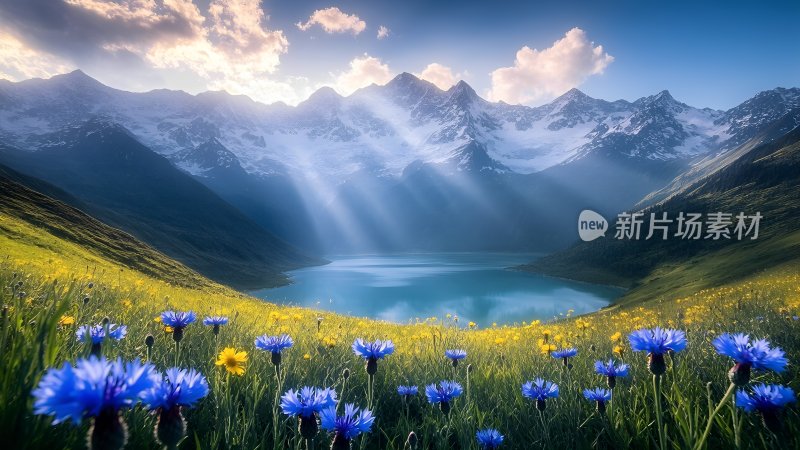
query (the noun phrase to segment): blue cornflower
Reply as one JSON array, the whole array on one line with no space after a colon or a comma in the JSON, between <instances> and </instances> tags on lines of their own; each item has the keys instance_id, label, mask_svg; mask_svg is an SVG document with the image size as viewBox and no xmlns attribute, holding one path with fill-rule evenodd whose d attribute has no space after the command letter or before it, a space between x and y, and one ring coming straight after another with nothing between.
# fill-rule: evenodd
<instances>
[{"instance_id":1,"label":"blue cornflower","mask_svg":"<svg viewBox=\"0 0 800 450\"><path fill-rule=\"evenodd\" d=\"M276 366L280 365L282 356L281 355L282 350L292 347L294 342L291 337L285 334L278 336L269 336L265 334L256 338L254 343L255 347L262 350L271 352L271 361Z\"/></svg>"},{"instance_id":2,"label":"blue cornflower","mask_svg":"<svg viewBox=\"0 0 800 450\"><path fill-rule=\"evenodd\" d=\"M739 390L736 394L736 405L748 412L758 411L761 415L764 426L774 433L780 432L782 427L778 414L781 409L787 404L796 402L796 397L794 392L791 388L780 385L767 385L762 383L754 386L752 394L748 393L744 390Z\"/></svg>"},{"instance_id":3,"label":"blue cornflower","mask_svg":"<svg viewBox=\"0 0 800 450\"><path fill-rule=\"evenodd\" d=\"M390 340L383 341L379 340L372 342L367 342L360 338L357 338L352 345L352 347L354 354L365 359L381 359L393 353L395 349L393 342Z\"/></svg>"},{"instance_id":4,"label":"blue cornflower","mask_svg":"<svg viewBox=\"0 0 800 450\"><path fill-rule=\"evenodd\" d=\"M582 392L584 396L587 400L596 402L597 409L599 413L603 414L606 410L606 403L610 401L612 397L611 391L606 389L600 388L596 388L592 389L586 389Z\"/></svg>"},{"instance_id":5,"label":"blue cornflower","mask_svg":"<svg viewBox=\"0 0 800 450\"><path fill-rule=\"evenodd\" d=\"M569 363L569 359L577 355L578 351L576 348L568 347L551 353L551 356L556 359L562 359L564 367L568 369L572 369L572 365Z\"/></svg>"},{"instance_id":6,"label":"blue cornflower","mask_svg":"<svg viewBox=\"0 0 800 450\"><path fill-rule=\"evenodd\" d=\"M643 351L648 353L648 369L655 375L661 375L666 372L666 365L663 354L669 351L678 352L684 349L687 344L685 334L682 330L664 329L657 327L653 329L642 329L632 332L629 336L630 345L634 351Z\"/></svg>"},{"instance_id":7,"label":"blue cornflower","mask_svg":"<svg viewBox=\"0 0 800 450\"><path fill-rule=\"evenodd\" d=\"M206 379L201 373L194 369L182 369L174 367L166 370L164 378L152 388L144 392L141 397L143 402L152 410L160 408L167 410L179 406L191 407L199 400L207 395L209 391L209 387Z\"/></svg>"},{"instance_id":8,"label":"blue cornflower","mask_svg":"<svg viewBox=\"0 0 800 450\"><path fill-rule=\"evenodd\" d=\"M557 398L559 395L559 388L557 384L550 381L546 381L540 378L536 378L533 382L529 381L522 385L522 392L523 396L536 401L536 407L542 412L546 407L545 399L552 398Z\"/></svg>"},{"instance_id":9,"label":"blue cornflower","mask_svg":"<svg viewBox=\"0 0 800 450\"><path fill-rule=\"evenodd\" d=\"M453 362L453 366L457 366L459 360L465 359L467 355L466 351L462 349L454 349L445 351L445 356Z\"/></svg>"},{"instance_id":10,"label":"blue cornflower","mask_svg":"<svg viewBox=\"0 0 800 450\"><path fill-rule=\"evenodd\" d=\"M627 377L629 370L629 365L625 364L615 364L614 359L610 359L606 362L602 361L595 361L595 372L600 375L607 377L607 383L609 388L612 389L616 386L616 377Z\"/></svg>"},{"instance_id":11,"label":"blue cornflower","mask_svg":"<svg viewBox=\"0 0 800 450\"><path fill-rule=\"evenodd\" d=\"M166 311L161 313L161 320L164 325L171 327L173 331L172 335L173 339L176 343L182 340L184 329L185 328L196 320L196 314L192 311L182 312L170 311Z\"/></svg>"},{"instance_id":12,"label":"blue cornflower","mask_svg":"<svg viewBox=\"0 0 800 450\"><path fill-rule=\"evenodd\" d=\"M208 316L203 319L203 324L207 326L215 326L226 325L229 321L228 317L222 316Z\"/></svg>"},{"instance_id":13,"label":"blue cornflower","mask_svg":"<svg viewBox=\"0 0 800 450\"><path fill-rule=\"evenodd\" d=\"M426 386L425 392L429 402L432 404L439 404L441 410L446 414L450 412L450 402L459 396L463 393L463 389L461 385L454 381L445 381L447 380L439 382L438 387L435 383Z\"/></svg>"},{"instance_id":14,"label":"blue cornflower","mask_svg":"<svg viewBox=\"0 0 800 450\"><path fill-rule=\"evenodd\" d=\"M454 349L445 351L445 356L451 360L453 367L457 367L460 360L465 359L467 355L466 351L462 349Z\"/></svg>"},{"instance_id":15,"label":"blue cornflower","mask_svg":"<svg viewBox=\"0 0 800 450\"><path fill-rule=\"evenodd\" d=\"M585 398L590 401L602 402L606 402L610 401L612 397L610 391L606 389L600 388L596 388L592 389L586 389L582 392Z\"/></svg>"},{"instance_id":16,"label":"blue cornflower","mask_svg":"<svg viewBox=\"0 0 800 450\"><path fill-rule=\"evenodd\" d=\"M290 389L282 396L280 405L284 414L291 416L298 416L308 418L313 417L315 413L318 413L330 406L335 406L337 402L336 392L332 389L328 388L319 388L306 386L297 391Z\"/></svg>"},{"instance_id":17,"label":"blue cornflower","mask_svg":"<svg viewBox=\"0 0 800 450\"><path fill-rule=\"evenodd\" d=\"M758 411L759 412L769 412L778 410L787 404L796 402L796 397L794 392L791 388L780 385L767 385L762 383L752 387L752 395L741 388L736 394L736 405L748 412Z\"/></svg>"},{"instance_id":18,"label":"blue cornflower","mask_svg":"<svg viewBox=\"0 0 800 450\"><path fill-rule=\"evenodd\" d=\"M106 336L106 327L102 324L98 324L93 326L85 325L79 327L76 331L77 340L83 344L86 340L87 336L90 337L93 346L98 346L103 343ZM107 324L108 330L108 336L113 339L118 341L124 338L127 333L127 327L124 325L119 325L111 323Z\"/></svg>"},{"instance_id":19,"label":"blue cornflower","mask_svg":"<svg viewBox=\"0 0 800 450\"><path fill-rule=\"evenodd\" d=\"M172 327L174 329L184 328L196 320L196 314L192 311L182 312L166 311L161 313L161 320L164 325Z\"/></svg>"},{"instance_id":20,"label":"blue cornflower","mask_svg":"<svg viewBox=\"0 0 800 450\"><path fill-rule=\"evenodd\" d=\"M228 317L222 316L207 316L203 321L204 325L213 327L213 332L215 336L218 335L221 326L228 324L229 321Z\"/></svg>"},{"instance_id":21,"label":"blue cornflower","mask_svg":"<svg viewBox=\"0 0 800 450\"><path fill-rule=\"evenodd\" d=\"M410 386L400 385L397 389L398 394L406 398L417 395L418 393L418 387L416 386Z\"/></svg>"},{"instance_id":22,"label":"blue cornflower","mask_svg":"<svg viewBox=\"0 0 800 450\"><path fill-rule=\"evenodd\" d=\"M652 329L641 329L633 332L629 335L629 339L631 346L634 351L645 351L651 354L663 354L670 350L676 352L683 350L687 344L684 332L680 330L668 329L662 329L658 327Z\"/></svg>"},{"instance_id":23,"label":"blue cornflower","mask_svg":"<svg viewBox=\"0 0 800 450\"><path fill-rule=\"evenodd\" d=\"M359 356L365 359L366 363L366 370L369 375L372 376L377 372L377 360L382 359L394 352L395 346L391 340L381 341L380 339L373 342L367 342L360 338L357 338L352 345L352 349L355 355Z\"/></svg>"},{"instance_id":24,"label":"blue cornflower","mask_svg":"<svg viewBox=\"0 0 800 450\"><path fill-rule=\"evenodd\" d=\"M486 450L493 450L499 448L504 440L504 436L496 429L485 429L483 430L479 430L476 434L476 438L481 449Z\"/></svg>"},{"instance_id":25,"label":"blue cornflower","mask_svg":"<svg viewBox=\"0 0 800 450\"><path fill-rule=\"evenodd\" d=\"M298 417L299 421L299 431L301 436L306 439L312 439L317 435L319 428L317 421L317 414L331 407L335 408L337 403L337 397L335 391L329 388L319 388L306 386L297 391L291 389L282 396L280 405L284 414Z\"/></svg>"},{"instance_id":26,"label":"blue cornflower","mask_svg":"<svg viewBox=\"0 0 800 450\"><path fill-rule=\"evenodd\" d=\"M292 347L294 343L291 337L285 334L278 336L273 336L263 335L256 338L254 344L256 348L266 351L269 351L275 353L279 353L284 349Z\"/></svg>"},{"instance_id":27,"label":"blue cornflower","mask_svg":"<svg viewBox=\"0 0 800 450\"><path fill-rule=\"evenodd\" d=\"M714 340L712 344L719 354L732 358L736 364L729 370L729 378L735 385L742 386L748 384L750 380L750 369L763 370L770 370L781 373L788 363L783 350L779 348L771 348L769 342L763 339L751 342L748 335L741 333L732 335L727 333L721 335Z\"/></svg>"},{"instance_id":28,"label":"blue cornflower","mask_svg":"<svg viewBox=\"0 0 800 450\"><path fill-rule=\"evenodd\" d=\"M206 396L209 391L207 380L203 375L194 369L182 369L175 367L166 370L166 378L162 377L153 388L143 392L141 396L142 400L151 410L158 411L158 420L156 424L154 434L160 443L166 448L176 448L185 437L186 433L186 424L181 411L181 407L191 407L200 399Z\"/></svg>"},{"instance_id":29,"label":"blue cornflower","mask_svg":"<svg viewBox=\"0 0 800 450\"><path fill-rule=\"evenodd\" d=\"M375 419L371 411L364 409L360 409L353 404L347 403L345 406L344 416L337 416L336 407L332 406L325 409L320 413L320 423L323 428L334 433L334 435L331 450L350 449L350 441L362 433L368 433Z\"/></svg>"},{"instance_id":30,"label":"blue cornflower","mask_svg":"<svg viewBox=\"0 0 800 450\"><path fill-rule=\"evenodd\" d=\"M576 356L579 350L570 347L552 352L551 355L554 358L559 359L563 358L564 359L570 358Z\"/></svg>"},{"instance_id":31,"label":"blue cornflower","mask_svg":"<svg viewBox=\"0 0 800 450\"><path fill-rule=\"evenodd\" d=\"M117 413L120 409L132 407L138 401L141 394L155 385L158 379L154 366L148 363L143 364L137 360L130 362L124 362L120 359L109 361L103 357L99 358L92 356L87 359L79 359L74 368L67 362L59 369L52 368L47 371L32 394L34 398L34 413L54 416L53 424L68 420L78 423L85 417L95 417L103 413Z\"/></svg>"}]
</instances>

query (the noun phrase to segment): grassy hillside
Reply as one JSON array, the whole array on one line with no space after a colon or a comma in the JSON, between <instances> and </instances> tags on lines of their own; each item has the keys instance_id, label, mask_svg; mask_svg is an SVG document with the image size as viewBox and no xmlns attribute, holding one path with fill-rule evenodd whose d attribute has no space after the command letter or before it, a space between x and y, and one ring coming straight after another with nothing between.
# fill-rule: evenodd
<instances>
[{"instance_id":1,"label":"grassy hillside","mask_svg":"<svg viewBox=\"0 0 800 450\"><path fill-rule=\"evenodd\" d=\"M32 225L33 220L3 212L0 216L0 299L3 306L0 345L0 434L8 448L81 448L90 423L52 425L49 417L33 415L31 393L46 369L87 355L89 349L75 340L76 326L108 320L128 326L128 335L122 341L103 345L104 355L129 359L146 359L145 335L155 336L151 360L161 370L173 365L198 368L208 379L210 394L186 413L189 437L180 448L304 448L297 432L297 421L282 414L276 400L286 390L306 385L333 387L344 401L367 407L369 395L364 363L349 348L356 337L392 339L398 351L378 363L371 406L377 419L370 433L356 440L354 447L365 449L402 449L410 431L414 431L425 449L476 449L475 432L484 427L496 427L507 437L502 448L656 448L659 442L651 378L642 353L632 353L624 336L634 329L659 325L685 329L689 347L670 359L663 387L667 448L689 448L698 439L709 416L709 406L720 400L726 388L730 360L715 353L709 342L722 332L745 331L784 348L791 363L786 373L756 373L757 380L800 387L797 359L800 355L800 322L792 318L800 313L800 276L796 264L754 276L746 281L696 292L681 298L666 297L643 306L622 305L578 319L566 311L563 320L547 324L536 322L501 327L459 323L456 317L420 318L406 326L266 303L202 280L178 284L131 269L115 259L125 255L96 246L75 244L81 239L64 233L67 224L47 215L48 227ZM776 448L800 447L800 416L794 407L779 414L785 430L777 437L764 429L758 416L723 407L711 430L707 447ZM612 357L631 364L631 376L619 379L608 413L602 416L582 395L582 389L605 385L604 378L593 373L593 361ZM231 317L218 336L198 322L186 328L179 354L169 331L155 319L161 311L172 308ZM448 417L418 394L406 402L395 393L398 384L424 385L452 378L464 386L465 393L454 401ZM155 448L152 430L157 417L139 407L122 414L131 432L128 448ZM268 354L254 348L252 339L263 334L289 333L296 343L285 352L278 379ZM549 400L543 413L520 394L521 384L538 376L560 384L560 397ZM215 364L216 356L224 346L249 352L243 376L231 375ZM543 351L542 344L579 349L570 370ZM468 358L455 368L443 355L445 349L465 348ZM330 437L320 433L310 448L330 448ZM177 277L180 266L163 263ZM92 234L115 238L96 229Z\"/></svg>"},{"instance_id":2,"label":"grassy hillside","mask_svg":"<svg viewBox=\"0 0 800 450\"><path fill-rule=\"evenodd\" d=\"M89 253L94 253L98 258L90 258L97 262L114 261L121 266L152 277L157 277L176 285L197 288L208 288L216 285L192 270L133 238L128 234L104 224L75 208L28 188L13 180L20 180L36 186L40 189L54 192L57 188L49 186L0 165L0 220L0 239L14 240L14 244L7 242L4 249L12 250L23 242L39 247L48 247L58 242L71 247L70 252L75 253L81 258L90 259ZM20 261L24 261L25 255L15 255ZM47 234L60 240L47 239Z\"/></svg>"},{"instance_id":3,"label":"grassy hillside","mask_svg":"<svg viewBox=\"0 0 800 450\"><path fill-rule=\"evenodd\" d=\"M726 168L693 184L682 194L642 211L648 219L652 211L658 217L666 211L673 220L681 212L712 213L717 212L753 214L759 212L763 215L758 240L682 240L674 236L677 224L672 223L669 240L618 240L613 238L613 220L606 238L576 245L565 251L550 255L523 267L524 269L562 277L597 283L612 284L632 288L620 302L635 302L673 295L685 295L695 291L742 279L753 274L800 259L800 209L797 202L800 183L800 129L796 129L782 139L757 147Z\"/></svg>"},{"instance_id":4,"label":"grassy hillside","mask_svg":"<svg viewBox=\"0 0 800 450\"><path fill-rule=\"evenodd\" d=\"M260 288L285 284L288 280L282 272L323 262L318 259L308 257L262 228L189 175L176 168L166 159L143 145L118 124L95 120L59 131L48 138L54 143L33 153L0 145L0 162L21 173L56 186L69 196L58 198L68 204L78 199L76 206L105 223L125 231L209 278L240 289Z\"/></svg>"}]
</instances>

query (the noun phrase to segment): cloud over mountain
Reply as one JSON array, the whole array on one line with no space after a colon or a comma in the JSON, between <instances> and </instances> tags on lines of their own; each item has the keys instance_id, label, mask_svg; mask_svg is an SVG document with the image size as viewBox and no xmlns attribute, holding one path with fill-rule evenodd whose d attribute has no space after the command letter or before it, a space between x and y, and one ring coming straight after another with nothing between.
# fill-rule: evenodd
<instances>
[{"instance_id":1,"label":"cloud over mountain","mask_svg":"<svg viewBox=\"0 0 800 450\"><path fill-rule=\"evenodd\" d=\"M331 7L314 11L305 23L299 22L296 25L300 30L307 31L315 25L321 26L325 32L330 34L337 33L344 33L349 32L355 35L359 34L366 29L366 22L360 19L357 15L345 13L336 7Z\"/></svg>"},{"instance_id":2,"label":"cloud over mountain","mask_svg":"<svg viewBox=\"0 0 800 450\"><path fill-rule=\"evenodd\" d=\"M337 75L333 87L342 95L349 95L358 89L373 84L384 85L393 78L393 74L388 65L377 58L364 54L363 56L355 58L350 61L348 70Z\"/></svg>"},{"instance_id":3,"label":"cloud over mountain","mask_svg":"<svg viewBox=\"0 0 800 450\"><path fill-rule=\"evenodd\" d=\"M592 75L602 74L606 67L613 62L614 57L608 54L601 45L596 45L588 39L584 30L576 27L570 30L550 47L540 50L525 46L517 51L513 67L496 68L491 74L491 87L488 93L489 100L518 104L527 104L540 103L551 100L557 96L581 84Z\"/></svg>"}]
</instances>

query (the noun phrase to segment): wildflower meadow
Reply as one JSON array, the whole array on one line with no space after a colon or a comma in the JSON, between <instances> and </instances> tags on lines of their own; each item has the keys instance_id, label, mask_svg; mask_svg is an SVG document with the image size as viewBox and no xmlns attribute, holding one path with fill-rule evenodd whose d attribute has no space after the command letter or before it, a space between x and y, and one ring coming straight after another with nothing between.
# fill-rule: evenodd
<instances>
[{"instance_id":1,"label":"wildflower meadow","mask_svg":"<svg viewBox=\"0 0 800 450\"><path fill-rule=\"evenodd\" d=\"M53 275L37 267L21 268L7 261L0 270L2 292L0 398L0 431L8 448L358 449L637 448L680 449L727 448L797 448L800 444L800 418L797 411L800 287L797 272L785 270L677 299L661 299L640 305L619 306L575 318L569 310L549 321L534 321L507 326L460 322L456 311L447 316L414 319L401 325L261 302L220 287L195 289L180 287L128 271L82 271L77 265Z\"/></svg>"}]
</instances>

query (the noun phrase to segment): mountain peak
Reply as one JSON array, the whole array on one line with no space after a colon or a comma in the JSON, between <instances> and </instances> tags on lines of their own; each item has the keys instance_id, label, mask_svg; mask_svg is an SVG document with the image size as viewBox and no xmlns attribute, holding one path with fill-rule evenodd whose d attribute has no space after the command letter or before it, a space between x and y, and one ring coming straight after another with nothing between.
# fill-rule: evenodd
<instances>
[{"instance_id":1,"label":"mountain peak","mask_svg":"<svg viewBox=\"0 0 800 450\"><path fill-rule=\"evenodd\" d=\"M395 90L409 89L428 89L432 88L438 91L440 89L433 84L414 75L407 72L403 72L395 77L384 86Z\"/></svg>"},{"instance_id":2,"label":"mountain peak","mask_svg":"<svg viewBox=\"0 0 800 450\"><path fill-rule=\"evenodd\" d=\"M450 94L450 98L460 103L467 102L471 102L478 99L479 97L476 92L469 84L462 80L446 91Z\"/></svg>"},{"instance_id":3,"label":"mountain peak","mask_svg":"<svg viewBox=\"0 0 800 450\"><path fill-rule=\"evenodd\" d=\"M323 86L309 96L309 98L300 104L316 103L319 102L328 103L333 102L337 102L343 98L341 95L332 88L328 86Z\"/></svg>"},{"instance_id":4,"label":"mountain peak","mask_svg":"<svg viewBox=\"0 0 800 450\"><path fill-rule=\"evenodd\" d=\"M102 87L104 85L81 70L78 69L71 72L63 74L56 75L50 78L62 84L79 87Z\"/></svg>"},{"instance_id":5,"label":"mountain peak","mask_svg":"<svg viewBox=\"0 0 800 450\"><path fill-rule=\"evenodd\" d=\"M388 84L397 83L413 83L421 81L421 79L410 73L406 72L402 72L391 80Z\"/></svg>"},{"instance_id":6,"label":"mountain peak","mask_svg":"<svg viewBox=\"0 0 800 450\"><path fill-rule=\"evenodd\" d=\"M555 99L553 103L562 103L579 101L583 101L592 99L588 95L576 88L571 89Z\"/></svg>"},{"instance_id":7,"label":"mountain peak","mask_svg":"<svg viewBox=\"0 0 800 450\"><path fill-rule=\"evenodd\" d=\"M675 100L672 96L669 91L665 89L660 92L655 96L655 100L675 101L673 100Z\"/></svg>"}]
</instances>

